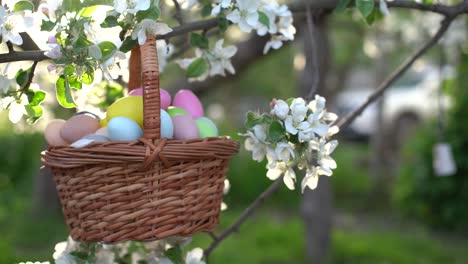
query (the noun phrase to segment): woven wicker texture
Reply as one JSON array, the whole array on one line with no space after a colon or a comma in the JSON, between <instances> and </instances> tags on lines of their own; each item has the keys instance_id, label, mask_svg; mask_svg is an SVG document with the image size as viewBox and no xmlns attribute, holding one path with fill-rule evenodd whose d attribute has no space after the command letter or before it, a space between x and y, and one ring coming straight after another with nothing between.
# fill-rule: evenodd
<instances>
[{"instance_id":1,"label":"woven wicker texture","mask_svg":"<svg viewBox=\"0 0 468 264\"><path fill-rule=\"evenodd\" d=\"M223 193L224 181L228 165L228 159L237 153L240 144L226 137L217 137L185 141L160 138L160 114L159 79L156 44L155 39L149 37L146 44L140 47L139 51L132 51L130 66L131 75L129 88L144 87L144 136L135 142L121 142L95 143L79 149L67 146L53 147L42 153L42 162L52 169L69 232L72 238L79 241L101 241L107 243L115 243L129 240L142 241L152 241L175 235L190 236L197 232L214 230L218 222ZM136 74L142 78L135 78Z\"/></svg>"}]
</instances>

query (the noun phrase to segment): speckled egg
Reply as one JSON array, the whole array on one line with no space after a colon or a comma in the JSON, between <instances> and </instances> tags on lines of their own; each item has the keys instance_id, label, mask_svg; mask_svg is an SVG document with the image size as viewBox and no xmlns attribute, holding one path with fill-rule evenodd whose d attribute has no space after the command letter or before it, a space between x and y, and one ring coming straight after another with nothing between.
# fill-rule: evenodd
<instances>
[{"instance_id":1,"label":"speckled egg","mask_svg":"<svg viewBox=\"0 0 468 264\"><path fill-rule=\"evenodd\" d=\"M218 130L216 126L213 121L205 117L202 117L195 120L195 121L199 130L200 138L213 137L219 136L218 135Z\"/></svg>"},{"instance_id":2,"label":"speckled egg","mask_svg":"<svg viewBox=\"0 0 468 264\"><path fill-rule=\"evenodd\" d=\"M171 96L169 92L161 88L160 89L160 107L165 110L170 106L171 102ZM143 96L143 88L138 88L129 92L128 96Z\"/></svg>"},{"instance_id":3,"label":"speckled egg","mask_svg":"<svg viewBox=\"0 0 468 264\"><path fill-rule=\"evenodd\" d=\"M194 120L188 115L177 115L173 117L172 118L174 126L174 139L185 140L195 139L199 138L199 131L197 126Z\"/></svg>"},{"instance_id":4,"label":"speckled egg","mask_svg":"<svg viewBox=\"0 0 468 264\"><path fill-rule=\"evenodd\" d=\"M143 131L139 125L131 119L126 117L119 117L121 116L110 119L108 123L108 131L110 139L114 141L133 141L143 136Z\"/></svg>"},{"instance_id":5,"label":"speckled egg","mask_svg":"<svg viewBox=\"0 0 468 264\"><path fill-rule=\"evenodd\" d=\"M91 134L98 130L100 126L99 121L94 117L89 115L79 114L81 115L76 115L70 118L63 126L60 132L60 136L67 142L74 142L80 139L86 135Z\"/></svg>"},{"instance_id":6,"label":"speckled egg","mask_svg":"<svg viewBox=\"0 0 468 264\"><path fill-rule=\"evenodd\" d=\"M44 133L45 138L48 144L53 147L58 146L64 145L68 145L68 143L60 136L60 132L66 121L61 119L54 119L56 120L51 120L46 127Z\"/></svg>"},{"instance_id":7,"label":"speckled egg","mask_svg":"<svg viewBox=\"0 0 468 264\"><path fill-rule=\"evenodd\" d=\"M195 119L204 116L204 113L202 105L199 99L198 98L192 91L188 90L181 90L175 95L174 100L172 105L176 107L179 107L185 110Z\"/></svg>"}]
</instances>

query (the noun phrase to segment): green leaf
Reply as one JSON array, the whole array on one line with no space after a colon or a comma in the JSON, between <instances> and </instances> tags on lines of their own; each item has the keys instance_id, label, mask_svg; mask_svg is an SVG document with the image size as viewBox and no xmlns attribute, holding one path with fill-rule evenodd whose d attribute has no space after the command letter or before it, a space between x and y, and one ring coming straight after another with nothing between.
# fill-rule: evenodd
<instances>
[{"instance_id":1,"label":"green leaf","mask_svg":"<svg viewBox=\"0 0 468 264\"><path fill-rule=\"evenodd\" d=\"M158 6L152 5L149 9L141 11L138 11L136 14L137 21L140 22L144 19L146 19L157 20L160 16L160 10Z\"/></svg>"},{"instance_id":2,"label":"green leaf","mask_svg":"<svg viewBox=\"0 0 468 264\"><path fill-rule=\"evenodd\" d=\"M88 258L89 254L87 252L77 251L72 251L74 252L70 252L70 256L71 255L81 260L86 260L84 261L88 260Z\"/></svg>"},{"instance_id":3,"label":"green leaf","mask_svg":"<svg viewBox=\"0 0 468 264\"><path fill-rule=\"evenodd\" d=\"M76 107L76 104L75 104L73 99L71 93L70 85L68 81L68 77L64 75L62 75L57 79L56 84L56 96L59 103L62 107L67 108L72 108Z\"/></svg>"},{"instance_id":4,"label":"green leaf","mask_svg":"<svg viewBox=\"0 0 468 264\"><path fill-rule=\"evenodd\" d=\"M433 0L423 0L423 2L422 0L423 4L431 4L435 1Z\"/></svg>"},{"instance_id":5,"label":"green leaf","mask_svg":"<svg viewBox=\"0 0 468 264\"><path fill-rule=\"evenodd\" d=\"M52 22L47 20L42 20L41 27L41 31L47 31L49 32L53 30L56 24L56 22Z\"/></svg>"},{"instance_id":6,"label":"green leaf","mask_svg":"<svg viewBox=\"0 0 468 264\"><path fill-rule=\"evenodd\" d=\"M165 253L166 257L170 259L174 264L183 264L184 262L182 254L182 251L180 247L176 246L167 250Z\"/></svg>"},{"instance_id":7,"label":"green leaf","mask_svg":"<svg viewBox=\"0 0 468 264\"><path fill-rule=\"evenodd\" d=\"M346 8L347 8L351 1L352 0L339 0L339 1L335 9L336 12L344 12Z\"/></svg>"},{"instance_id":8,"label":"green leaf","mask_svg":"<svg viewBox=\"0 0 468 264\"><path fill-rule=\"evenodd\" d=\"M208 49L209 45L208 37L207 39L205 36L195 33L191 33L190 39L190 43L192 47L198 47L202 49Z\"/></svg>"},{"instance_id":9,"label":"green leaf","mask_svg":"<svg viewBox=\"0 0 468 264\"><path fill-rule=\"evenodd\" d=\"M82 88L82 84L78 79L76 76L70 76L68 80L69 80L70 89L71 88L72 88L76 90L81 90Z\"/></svg>"},{"instance_id":10,"label":"green leaf","mask_svg":"<svg viewBox=\"0 0 468 264\"><path fill-rule=\"evenodd\" d=\"M115 52L117 50L117 46L113 43L109 41L102 41L104 42L100 42L98 45L101 50L102 54L101 61L105 61L112 57L112 56Z\"/></svg>"},{"instance_id":11,"label":"green leaf","mask_svg":"<svg viewBox=\"0 0 468 264\"><path fill-rule=\"evenodd\" d=\"M220 32L225 32L230 24L229 20L227 20L227 19L224 15L220 15L217 17L218 23L218 28L222 31Z\"/></svg>"},{"instance_id":12,"label":"green leaf","mask_svg":"<svg viewBox=\"0 0 468 264\"><path fill-rule=\"evenodd\" d=\"M268 16L263 12L259 11L258 10L259 18L259 22L268 28L269 28L270 23L269 20Z\"/></svg>"},{"instance_id":13,"label":"green leaf","mask_svg":"<svg viewBox=\"0 0 468 264\"><path fill-rule=\"evenodd\" d=\"M84 72L81 77L81 81L85 84L92 84L92 83L94 79L94 71L91 69L90 68L88 72Z\"/></svg>"},{"instance_id":14,"label":"green leaf","mask_svg":"<svg viewBox=\"0 0 468 264\"><path fill-rule=\"evenodd\" d=\"M28 91L26 93L27 97L28 95L29 105L33 106L37 106L40 105L45 98L46 94L45 92L40 90L36 90L28 89Z\"/></svg>"},{"instance_id":15,"label":"green leaf","mask_svg":"<svg viewBox=\"0 0 468 264\"><path fill-rule=\"evenodd\" d=\"M63 0L62 5L63 12L64 11L73 12L77 12L80 10L81 6L81 1L79 0Z\"/></svg>"},{"instance_id":16,"label":"green leaf","mask_svg":"<svg viewBox=\"0 0 468 264\"><path fill-rule=\"evenodd\" d=\"M366 22L368 25L372 25L375 22L383 18L384 18L384 16L381 12L380 9L376 8L375 8L371 14L369 16L365 18Z\"/></svg>"},{"instance_id":17,"label":"green leaf","mask_svg":"<svg viewBox=\"0 0 468 264\"><path fill-rule=\"evenodd\" d=\"M127 36L123 42L120 48L120 52L121 51L125 53L126 53L135 47L137 44L138 43L136 39L135 40L130 37L132 36Z\"/></svg>"},{"instance_id":18,"label":"green leaf","mask_svg":"<svg viewBox=\"0 0 468 264\"><path fill-rule=\"evenodd\" d=\"M270 125L268 131L269 139L273 142L277 142L279 141L285 136L286 132L285 130L279 121L273 121Z\"/></svg>"},{"instance_id":19,"label":"green leaf","mask_svg":"<svg viewBox=\"0 0 468 264\"><path fill-rule=\"evenodd\" d=\"M189 78L199 77L200 76L208 70L209 66L207 61L203 58L199 58L195 60L188 66L186 74L186 76Z\"/></svg>"},{"instance_id":20,"label":"green leaf","mask_svg":"<svg viewBox=\"0 0 468 264\"><path fill-rule=\"evenodd\" d=\"M98 9L98 5L95 5L91 6L85 7L80 10L79 15L82 17L91 17L94 12Z\"/></svg>"},{"instance_id":21,"label":"green leaf","mask_svg":"<svg viewBox=\"0 0 468 264\"><path fill-rule=\"evenodd\" d=\"M212 11L212 9L211 2L210 4L204 5L201 10L201 15L204 17L210 16Z\"/></svg>"},{"instance_id":22,"label":"green leaf","mask_svg":"<svg viewBox=\"0 0 468 264\"><path fill-rule=\"evenodd\" d=\"M24 106L25 109L29 118L28 117L27 121L30 125L34 123L42 117L43 113L43 107L41 106L34 106L30 104Z\"/></svg>"},{"instance_id":23,"label":"green leaf","mask_svg":"<svg viewBox=\"0 0 468 264\"><path fill-rule=\"evenodd\" d=\"M261 118L259 114L253 112L249 112L246 114L246 118L245 125L247 129L249 129L253 128L253 127L261 122Z\"/></svg>"},{"instance_id":24,"label":"green leaf","mask_svg":"<svg viewBox=\"0 0 468 264\"><path fill-rule=\"evenodd\" d=\"M28 1L18 1L14 6L13 11L23 11L27 10L32 11L34 10L34 4Z\"/></svg>"},{"instance_id":25,"label":"green leaf","mask_svg":"<svg viewBox=\"0 0 468 264\"><path fill-rule=\"evenodd\" d=\"M290 107L295 98L288 98L286 101L286 102Z\"/></svg>"},{"instance_id":26,"label":"green leaf","mask_svg":"<svg viewBox=\"0 0 468 264\"><path fill-rule=\"evenodd\" d=\"M24 71L23 69L19 69L16 75L16 81L17 83L21 88L24 87L29 80L29 74L30 70L28 70Z\"/></svg>"},{"instance_id":27,"label":"green leaf","mask_svg":"<svg viewBox=\"0 0 468 264\"><path fill-rule=\"evenodd\" d=\"M113 16L107 16L104 21L100 26L103 28L109 28L114 27L119 25L118 22L117 17Z\"/></svg>"},{"instance_id":28,"label":"green leaf","mask_svg":"<svg viewBox=\"0 0 468 264\"><path fill-rule=\"evenodd\" d=\"M76 40L74 44L73 43L73 48L78 52L79 52L83 49L86 48L92 44L85 36L81 36L77 39Z\"/></svg>"},{"instance_id":29,"label":"green leaf","mask_svg":"<svg viewBox=\"0 0 468 264\"><path fill-rule=\"evenodd\" d=\"M356 5L359 11L360 11L364 18L366 18L373 12L374 8L374 0L356 0Z\"/></svg>"}]
</instances>

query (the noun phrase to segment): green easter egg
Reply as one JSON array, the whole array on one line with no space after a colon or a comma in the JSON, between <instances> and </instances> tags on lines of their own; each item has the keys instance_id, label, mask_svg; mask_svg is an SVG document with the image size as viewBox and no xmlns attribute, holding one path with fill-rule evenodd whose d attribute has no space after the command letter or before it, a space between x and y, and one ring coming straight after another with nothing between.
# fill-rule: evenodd
<instances>
[{"instance_id":1,"label":"green easter egg","mask_svg":"<svg viewBox=\"0 0 468 264\"><path fill-rule=\"evenodd\" d=\"M167 110L168 114L172 117L176 116L177 115L188 115L188 112L185 110L181 108L172 106L169 106Z\"/></svg>"},{"instance_id":2,"label":"green easter egg","mask_svg":"<svg viewBox=\"0 0 468 264\"><path fill-rule=\"evenodd\" d=\"M218 130L215 124L209 119L205 117L201 117L195 120L195 121L199 130L200 138L213 137L219 136L218 135Z\"/></svg>"}]
</instances>

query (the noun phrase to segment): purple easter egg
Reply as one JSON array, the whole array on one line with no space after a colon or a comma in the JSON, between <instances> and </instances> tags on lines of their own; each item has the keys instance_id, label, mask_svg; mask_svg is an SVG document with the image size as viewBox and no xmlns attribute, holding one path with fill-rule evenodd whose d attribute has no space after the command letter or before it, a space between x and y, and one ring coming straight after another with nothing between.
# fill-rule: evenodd
<instances>
[{"instance_id":1,"label":"purple easter egg","mask_svg":"<svg viewBox=\"0 0 468 264\"><path fill-rule=\"evenodd\" d=\"M204 113L202 105L199 99L198 98L192 91L188 90L181 90L174 96L173 106L181 108L187 111L191 116L194 119L204 116Z\"/></svg>"},{"instance_id":2,"label":"purple easter egg","mask_svg":"<svg viewBox=\"0 0 468 264\"><path fill-rule=\"evenodd\" d=\"M199 138L199 132L198 127L194 119L187 115L177 115L173 117L172 118L172 119L174 127L174 139L185 140L195 139Z\"/></svg>"},{"instance_id":3,"label":"purple easter egg","mask_svg":"<svg viewBox=\"0 0 468 264\"><path fill-rule=\"evenodd\" d=\"M161 109L166 110L170 106L171 102L171 96L168 91L164 90L165 89L160 88L160 105ZM128 95L131 96L143 96L143 88L136 88L138 89L131 90Z\"/></svg>"}]
</instances>

